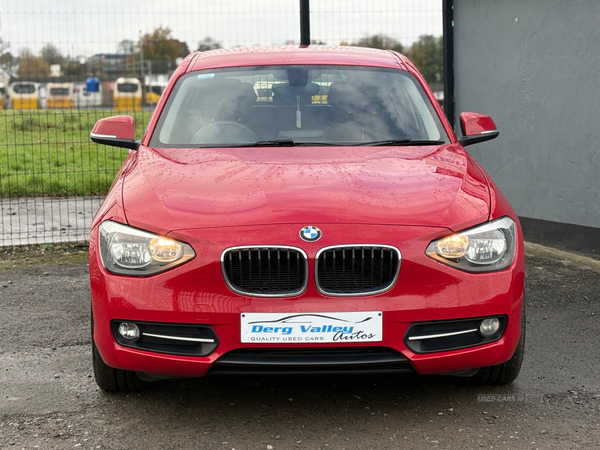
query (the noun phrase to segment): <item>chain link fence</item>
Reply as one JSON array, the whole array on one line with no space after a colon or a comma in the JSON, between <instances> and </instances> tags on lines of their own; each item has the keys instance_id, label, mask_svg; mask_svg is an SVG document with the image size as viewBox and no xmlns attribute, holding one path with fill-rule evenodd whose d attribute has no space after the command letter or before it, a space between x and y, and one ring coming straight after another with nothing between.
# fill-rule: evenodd
<instances>
[{"instance_id":1,"label":"chain link fence","mask_svg":"<svg viewBox=\"0 0 600 450\"><path fill-rule=\"evenodd\" d=\"M266 0L248 2L243 0L150 2L141 0L94 2L81 2L73 0L3 0L0 8L0 246L86 241L92 219L127 154L126 150L90 143L89 134L97 119L117 114L129 114L135 118L137 138L141 136L161 93L180 60L192 51L243 46L299 45L300 39L300 6L298 1ZM310 0L311 43L330 45L355 45L394 49L405 53L416 63L436 92L442 92L442 0Z\"/></svg>"}]
</instances>

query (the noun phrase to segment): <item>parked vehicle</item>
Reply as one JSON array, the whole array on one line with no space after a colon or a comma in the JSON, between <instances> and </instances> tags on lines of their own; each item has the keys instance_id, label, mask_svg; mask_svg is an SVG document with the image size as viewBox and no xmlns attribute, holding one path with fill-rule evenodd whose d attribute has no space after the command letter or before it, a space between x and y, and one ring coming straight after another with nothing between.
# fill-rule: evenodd
<instances>
[{"instance_id":1,"label":"parked vehicle","mask_svg":"<svg viewBox=\"0 0 600 450\"><path fill-rule=\"evenodd\" d=\"M12 109L39 109L40 105L40 88L39 83L27 81L20 81L9 84L9 101Z\"/></svg>"},{"instance_id":2,"label":"parked vehicle","mask_svg":"<svg viewBox=\"0 0 600 450\"><path fill-rule=\"evenodd\" d=\"M166 82L153 82L147 86L146 97L146 104L151 105L156 105L158 102L168 83Z\"/></svg>"},{"instance_id":3,"label":"parked vehicle","mask_svg":"<svg viewBox=\"0 0 600 450\"><path fill-rule=\"evenodd\" d=\"M87 88L86 83L75 83L74 88L74 97L75 107L83 109L88 108L92 108L102 106L103 102L102 100L103 96L102 85L99 86L98 92L88 92Z\"/></svg>"},{"instance_id":4,"label":"parked vehicle","mask_svg":"<svg viewBox=\"0 0 600 450\"><path fill-rule=\"evenodd\" d=\"M317 84L319 84L319 89L318 94L313 96L312 99L312 104L327 104L327 95L329 90L329 86L330 86L332 82L330 81L324 80Z\"/></svg>"},{"instance_id":5,"label":"parked vehicle","mask_svg":"<svg viewBox=\"0 0 600 450\"><path fill-rule=\"evenodd\" d=\"M272 102L274 94L273 87L275 85L282 84L282 81L266 81L263 80L254 82L254 90L257 96L257 103L266 102ZM318 94L312 96L311 103L314 104L327 104L327 94L331 81L324 80L319 82L319 89Z\"/></svg>"},{"instance_id":6,"label":"parked vehicle","mask_svg":"<svg viewBox=\"0 0 600 450\"><path fill-rule=\"evenodd\" d=\"M114 101L114 107L115 111L141 111L142 95L142 89L141 82L135 78L118 78L114 85L113 97Z\"/></svg>"},{"instance_id":7,"label":"parked vehicle","mask_svg":"<svg viewBox=\"0 0 600 450\"><path fill-rule=\"evenodd\" d=\"M257 81L253 83L253 88L257 97L257 102L272 102L272 95L273 97L272 86L277 82L271 81Z\"/></svg>"},{"instance_id":8,"label":"parked vehicle","mask_svg":"<svg viewBox=\"0 0 600 450\"><path fill-rule=\"evenodd\" d=\"M6 105L6 100L7 96L6 87L4 83L0 83L0 109L5 109Z\"/></svg>"},{"instance_id":9,"label":"parked vehicle","mask_svg":"<svg viewBox=\"0 0 600 450\"><path fill-rule=\"evenodd\" d=\"M46 88L46 107L49 109L56 109L63 108L70 109L74 108L75 103L74 100L74 83L47 83Z\"/></svg>"},{"instance_id":10,"label":"parked vehicle","mask_svg":"<svg viewBox=\"0 0 600 450\"><path fill-rule=\"evenodd\" d=\"M462 137L457 138L422 76L403 55L390 51L314 46L294 49L290 47L230 52L215 51L192 54L177 69L170 82L168 99L163 97L142 138L136 141L132 116L119 116L98 120L90 136L94 142L130 149L129 155L94 220L91 231L89 265L92 297L93 363L97 384L106 391L137 389L147 381L173 377L201 377L208 374L377 373L453 374L486 384L507 384L518 376L524 351L525 321L523 311L524 271L523 240L517 216L499 190L463 147L499 136L492 118L477 113L461 113ZM271 85L272 101L258 101L256 78L281 80ZM328 92L322 103L312 103L324 85Z\"/></svg>"}]
</instances>

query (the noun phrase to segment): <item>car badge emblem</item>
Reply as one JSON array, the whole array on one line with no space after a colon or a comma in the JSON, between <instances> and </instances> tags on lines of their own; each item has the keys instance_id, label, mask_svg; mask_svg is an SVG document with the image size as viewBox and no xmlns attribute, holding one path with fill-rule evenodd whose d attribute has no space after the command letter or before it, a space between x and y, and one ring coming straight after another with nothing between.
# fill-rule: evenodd
<instances>
[{"instance_id":1,"label":"car badge emblem","mask_svg":"<svg viewBox=\"0 0 600 450\"><path fill-rule=\"evenodd\" d=\"M299 234L302 240L306 241L307 242L313 242L317 241L322 237L322 233L320 229L314 226L305 226L305 227L301 229Z\"/></svg>"}]
</instances>

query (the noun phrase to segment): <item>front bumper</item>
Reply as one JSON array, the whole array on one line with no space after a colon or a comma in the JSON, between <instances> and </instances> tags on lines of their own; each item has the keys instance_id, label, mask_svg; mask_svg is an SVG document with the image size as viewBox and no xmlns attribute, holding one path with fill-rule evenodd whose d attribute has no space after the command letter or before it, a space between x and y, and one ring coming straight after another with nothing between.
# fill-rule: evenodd
<instances>
[{"instance_id":1,"label":"front bumper","mask_svg":"<svg viewBox=\"0 0 600 450\"><path fill-rule=\"evenodd\" d=\"M272 361L272 373L298 373L283 361L294 352L303 354L306 365L325 352L338 349L343 351L338 367L345 372L357 365L345 360L351 349L358 349L353 358L363 358L356 355L382 349L390 355L398 355L396 371L413 370L421 374L451 373L502 363L511 357L519 340L524 278L522 246L519 240L515 262L507 269L499 272L472 274L459 271L432 260L423 253L428 243L446 234L449 230L420 227L374 226L317 224L323 231L324 239L313 243L299 243L297 237L298 225L233 228L210 231L210 241L205 238L206 230L187 230L170 234L174 238L190 243L198 253L196 259L174 269L148 278L134 278L110 274L102 267L97 250L97 231L93 230L90 243L90 269L95 342L104 361L111 367L139 372L169 376L201 377L213 370L252 373L231 363L241 352L270 353L263 361ZM383 341L370 343L310 344L261 344L241 342L241 314L253 312L288 313L322 313L332 311L382 311ZM301 295L287 298L259 298L236 294L226 286L221 270L220 256L224 249L240 244L240 240L261 245L291 245L303 248L309 259L309 285ZM314 256L324 247L348 243L374 243L394 246L400 250L402 257L400 273L393 288L382 294L359 297L326 296L319 291L314 281ZM162 353L119 345L113 334L112 325L115 320L207 326L218 336L218 346L207 356ZM477 318L502 315L505 319L504 334L495 341L461 349L426 353L415 353L404 343L408 328L417 323ZM371 371L386 371L385 356L379 366L376 359L363 365ZM318 367L317 373L329 372Z\"/></svg>"}]
</instances>

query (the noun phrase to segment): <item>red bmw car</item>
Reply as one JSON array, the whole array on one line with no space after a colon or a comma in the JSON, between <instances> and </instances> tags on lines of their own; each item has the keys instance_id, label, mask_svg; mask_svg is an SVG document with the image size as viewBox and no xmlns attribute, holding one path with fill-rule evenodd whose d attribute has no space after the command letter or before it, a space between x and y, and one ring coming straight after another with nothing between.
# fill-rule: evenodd
<instances>
[{"instance_id":1,"label":"red bmw car","mask_svg":"<svg viewBox=\"0 0 600 450\"><path fill-rule=\"evenodd\" d=\"M209 374L386 373L453 374L489 384L505 384L517 378L523 355L525 328L523 311L524 265L522 235L517 216L488 175L463 148L499 135L491 118L477 113L461 113L462 136L457 138L422 76L408 59L395 52L361 48L312 46L222 50L190 54L177 69L157 106L143 137L136 141L132 117L118 116L99 120L90 135L93 142L127 148L130 152L93 223L90 245L94 374L99 387L108 391L136 389L150 381L176 377L201 377Z\"/></svg>"}]
</instances>

